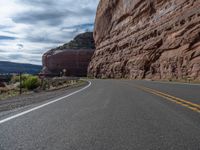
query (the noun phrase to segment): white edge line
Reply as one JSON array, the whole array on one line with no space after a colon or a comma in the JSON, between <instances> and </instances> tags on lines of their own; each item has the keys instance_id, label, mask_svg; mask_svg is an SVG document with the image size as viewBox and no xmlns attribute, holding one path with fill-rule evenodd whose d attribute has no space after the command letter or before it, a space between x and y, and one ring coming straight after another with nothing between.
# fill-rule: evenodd
<instances>
[{"instance_id":1,"label":"white edge line","mask_svg":"<svg viewBox=\"0 0 200 150\"><path fill-rule=\"evenodd\" d=\"M64 99L65 98L69 97L86 89L90 87L91 86L91 82L89 81L88 80L89 84L88 85L81 89L71 93L67 95L51 101L41 105L28 110L22 112L15 115L9 117L2 120L0 120L0 124L2 124L6 122L19 117L34 111L42 108L46 106L54 103Z\"/></svg>"}]
</instances>

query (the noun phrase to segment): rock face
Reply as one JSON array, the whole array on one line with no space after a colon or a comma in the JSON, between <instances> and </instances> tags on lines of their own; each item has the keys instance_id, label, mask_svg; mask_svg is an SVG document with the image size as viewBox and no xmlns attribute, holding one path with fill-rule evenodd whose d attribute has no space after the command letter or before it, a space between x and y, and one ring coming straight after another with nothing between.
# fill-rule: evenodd
<instances>
[{"instance_id":1,"label":"rock face","mask_svg":"<svg viewBox=\"0 0 200 150\"><path fill-rule=\"evenodd\" d=\"M93 32L87 32L82 34L81 34L76 37L72 41L57 48L53 49L49 51L44 54L42 59L43 65L43 69L42 73L50 75L59 75L65 68L66 72L66 75L71 76L85 76L87 75L87 71L88 65L94 52L95 47L94 46Z\"/></svg>"},{"instance_id":2,"label":"rock face","mask_svg":"<svg viewBox=\"0 0 200 150\"><path fill-rule=\"evenodd\" d=\"M96 50L87 72L92 76L98 77L119 78L126 78L139 79L143 78L156 79L186 79L184 78L200 79L200 0L101 0L98 9L95 23L94 36L96 46Z\"/></svg>"}]
</instances>

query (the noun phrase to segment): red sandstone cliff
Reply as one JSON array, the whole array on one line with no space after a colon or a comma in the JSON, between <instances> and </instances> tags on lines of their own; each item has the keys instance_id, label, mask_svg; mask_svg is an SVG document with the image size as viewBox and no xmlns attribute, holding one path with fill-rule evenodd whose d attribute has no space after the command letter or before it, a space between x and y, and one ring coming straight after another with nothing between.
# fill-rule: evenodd
<instances>
[{"instance_id":1,"label":"red sandstone cliff","mask_svg":"<svg viewBox=\"0 0 200 150\"><path fill-rule=\"evenodd\" d=\"M42 73L50 75L59 75L63 70L64 68L66 71L66 75L71 76L86 76L87 74L87 68L95 49L94 44L93 33L89 32L78 35L74 38L75 39L66 44L57 48L51 50L45 53L42 58L43 65L43 69Z\"/></svg>"},{"instance_id":2,"label":"red sandstone cliff","mask_svg":"<svg viewBox=\"0 0 200 150\"><path fill-rule=\"evenodd\" d=\"M181 79L185 78L200 79L200 0L101 0L98 9L95 23L94 36L96 46L96 50L89 67L88 70L89 75L99 77L121 78L123 77L130 78L172 79Z\"/></svg>"}]
</instances>

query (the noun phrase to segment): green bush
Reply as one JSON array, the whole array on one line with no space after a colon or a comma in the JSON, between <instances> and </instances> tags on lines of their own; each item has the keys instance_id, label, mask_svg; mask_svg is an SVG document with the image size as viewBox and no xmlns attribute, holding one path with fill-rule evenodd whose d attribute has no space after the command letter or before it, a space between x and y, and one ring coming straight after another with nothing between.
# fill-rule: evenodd
<instances>
[{"instance_id":1,"label":"green bush","mask_svg":"<svg viewBox=\"0 0 200 150\"><path fill-rule=\"evenodd\" d=\"M14 75L11 80L11 83L15 83L20 82L20 76L18 75ZM24 74L22 75L21 76L22 82L29 78L29 77L33 75L25 74Z\"/></svg>"},{"instance_id":2,"label":"green bush","mask_svg":"<svg viewBox=\"0 0 200 150\"><path fill-rule=\"evenodd\" d=\"M28 89L29 90L33 90L39 87L40 85L40 81L38 77L29 75L30 76L26 76L28 77L24 80L23 81L22 87Z\"/></svg>"}]
</instances>

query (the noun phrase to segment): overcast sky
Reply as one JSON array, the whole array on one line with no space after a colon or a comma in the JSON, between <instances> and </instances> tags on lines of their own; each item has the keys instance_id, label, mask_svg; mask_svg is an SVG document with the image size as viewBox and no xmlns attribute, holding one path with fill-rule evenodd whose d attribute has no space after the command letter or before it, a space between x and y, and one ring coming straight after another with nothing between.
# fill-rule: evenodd
<instances>
[{"instance_id":1,"label":"overcast sky","mask_svg":"<svg viewBox=\"0 0 200 150\"><path fill-rule=\"evenodd\" d=\"M71 39L78 34L87 30L93 30L93 25L96 12L96 8L98 4L99 0L0 0L0 61L8 61L24 63L41 64L41 58L43 53L48 50L52 48L63 44L67 42Z\"/></svg>"}]
</instances>

